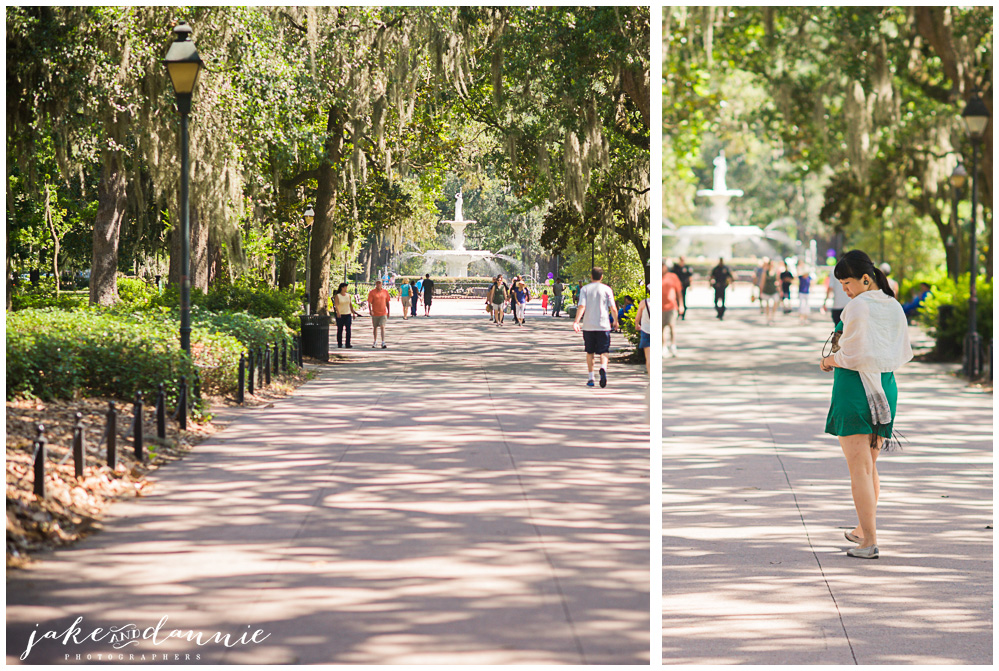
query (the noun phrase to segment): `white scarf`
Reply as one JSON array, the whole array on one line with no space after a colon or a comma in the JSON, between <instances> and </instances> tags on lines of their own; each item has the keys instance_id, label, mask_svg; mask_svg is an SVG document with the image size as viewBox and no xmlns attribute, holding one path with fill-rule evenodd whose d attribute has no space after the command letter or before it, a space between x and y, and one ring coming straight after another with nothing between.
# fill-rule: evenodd
<instances>
[{"instance_id":1,"label":"white scarf","mask_svg":"<svg viewBox=\"0 0 999 671\"><path fill-rule=\"evenodd\" d=\"M878 426L892 423L891 411L881 383L881 373L894 371L913 358L907 322L900 303L880 290L872 290L861 293L850 301L843 310L841 317L844 325L843 333L839 341L840 350L832 355L837 366L857 371L860 375L866 394L876 432Z\"/></svg>"}]
</instances>

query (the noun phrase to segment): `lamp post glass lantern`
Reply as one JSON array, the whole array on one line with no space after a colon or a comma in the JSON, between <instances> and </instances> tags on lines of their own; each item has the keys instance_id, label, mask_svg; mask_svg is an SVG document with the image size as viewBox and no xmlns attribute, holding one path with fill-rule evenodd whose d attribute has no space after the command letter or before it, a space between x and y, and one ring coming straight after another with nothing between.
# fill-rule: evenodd
<instances>
[{"instance_id":1,"label":"lamp post glass lantern","mask_svg":"<svg viewBox=\"0 0 999 671\"><path fill-rule=\"evenodd\" d=\"M180 139L181 167L180 201L181 249L180 288L180 326L181 348L190 355L190 229L189 206L189 175L188 122L193 94L203 63L191 39L192 30L186 21L180 21L173 31L175 40L170 46L164 60L177 101L177 106L181 119Z\"/></svg>"},{"instance_id":2,"label":"lamp post glass lantern","mask_svg":"<svg viewBox=\"0 0 999 671\"><path fill-rule=\"evenodd\" d=\"M977 331L977 246L976 242L978 177L978 150L984 138L985 131L989 122L989 110L976 92L969 101L962 115L972 147L973 160L972 165L971 207L969 265L969 315L968 330L964 345L965 372L970 379L976 377L981 367L981 339Z\"/></svg>"}]
</instances>

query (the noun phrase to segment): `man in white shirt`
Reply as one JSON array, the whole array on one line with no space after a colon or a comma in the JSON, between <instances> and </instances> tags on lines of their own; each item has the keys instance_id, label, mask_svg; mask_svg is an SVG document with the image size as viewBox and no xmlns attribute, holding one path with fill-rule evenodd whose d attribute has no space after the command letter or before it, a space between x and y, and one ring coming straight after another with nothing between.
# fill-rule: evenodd
<instances>
[{"instance_id":1,"label":"man in white shirt","mask_svg":"<svg viewBox=\"0 0 999 671\"><path fill-rule=\"evenodd\" d=\"M605 388L607 381L606 369L609 358L611 328L617 328L617 309L612 289L601 282L603 271L601 267L593 267L591 271L592 282L581 288L577 312L573 325L574 331L583 333L589 376L587 386L594 387L594 356L600 354L600 386Z\"/></svg>"}]
</instances>

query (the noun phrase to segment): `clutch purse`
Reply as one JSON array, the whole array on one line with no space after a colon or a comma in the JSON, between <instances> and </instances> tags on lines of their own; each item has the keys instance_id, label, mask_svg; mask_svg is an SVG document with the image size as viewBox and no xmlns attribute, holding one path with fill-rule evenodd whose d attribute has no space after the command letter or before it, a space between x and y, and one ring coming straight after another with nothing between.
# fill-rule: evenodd
<instances>
[{"instance_id":1,"label":"clutch purse","mask_svg":"<svg viewBox=\"0 0 999 671\"><path fill-rule=\"evenodd\" d=\"M840 349L839 341L842 335L842 331L833 330L824 345L822 351L822 357L824 358L839 351Z\"/></svg>"}]
</instances>

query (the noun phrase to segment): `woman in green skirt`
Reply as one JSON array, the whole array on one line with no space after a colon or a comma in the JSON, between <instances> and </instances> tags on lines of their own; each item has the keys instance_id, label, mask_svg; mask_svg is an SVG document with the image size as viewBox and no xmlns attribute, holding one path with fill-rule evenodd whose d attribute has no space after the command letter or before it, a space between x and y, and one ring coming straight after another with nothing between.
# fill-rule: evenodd
<instances>
[{"instance_id":1,"label":"woman in green skirt","mask_svg":"<svg viewBox=\"0 0 999 671\"><path fill-rule=\"evenodd\" d=\"M821 358L820 367L825 372L834 371L832 399L826 423L826 432L838 437L849 467L852 494L859 524L845 537L859 546L846 551L849 556L863 558L879 558L876 533L876 509L880 491L876 460L881 450L890 448L897 401L897 387L893 371L912 358L905 316L884 274L863 251L855 250L845 254L834 269L834 274L851 300L844 309L836 329L840 335L831 355Z\"/></svg>"}]
</instances>

